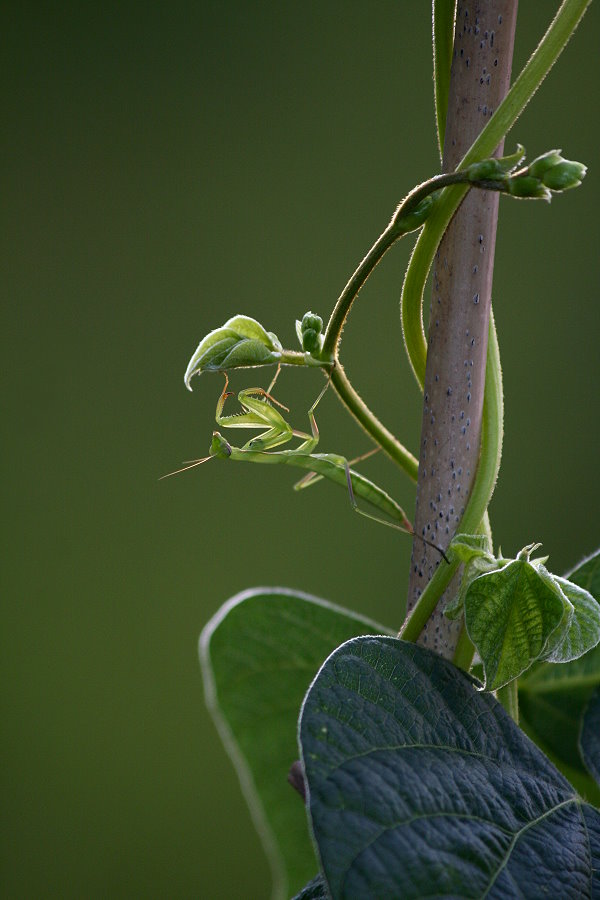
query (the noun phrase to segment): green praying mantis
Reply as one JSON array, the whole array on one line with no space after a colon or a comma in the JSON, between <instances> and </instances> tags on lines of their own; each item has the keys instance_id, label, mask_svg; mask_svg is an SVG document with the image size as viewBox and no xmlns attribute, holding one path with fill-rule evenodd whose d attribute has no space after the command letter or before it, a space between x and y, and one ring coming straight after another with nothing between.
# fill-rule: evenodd
<instances>
[{"instance_id":1,"label":"green praying mantis","mask_svg":"<svg viewBox=\"0 0 600 900\"><path fill-rule=\"evenodd\" d=\"M168 475L174 475L196 467L215 457L225 459L266 464L284 464L307 470L307 475L294 485L297 491L325 478L345 487L348 491L352 508L361 515L406 533L414 534L412 525L401 506L385 491L363 475L349 467L377 452L378 447L349 462L345 457L335 454L314 452L319 442L319 433L314 413L329 385L328 381L308 412L311 434L292 428L276 407L290 411L270 394L277 377L279 369L268 390L259 387L241 390L237 397L243 412L229 415L223 415L225 401L234 394L228 390L228 378L225 373L225 384L216 407L216 424L226 428L262 429L262 434L253 437L240 448L232 446L218 431L214 431L208 456L188 462L185 466ZM384 518L365 511L358 506L356 497L360 497L389 518ZM298 438L302 443L292 449L276 450L294 438ZM435 549L447 560L443 550L420 535L422 541Z\"/></svg>"}]
</instances>

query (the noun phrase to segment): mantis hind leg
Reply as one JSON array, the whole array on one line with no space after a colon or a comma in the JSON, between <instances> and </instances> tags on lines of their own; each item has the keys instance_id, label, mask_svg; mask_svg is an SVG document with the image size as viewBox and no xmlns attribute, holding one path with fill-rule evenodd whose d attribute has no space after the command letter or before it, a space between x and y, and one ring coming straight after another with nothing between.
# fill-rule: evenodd
<instances>
[{"instance_id":1,"label":"mantis hind leg","mask_svg":"<svg viewBox=\"0 0 600 900\"><path fill-rule=\"evenodd\" d=\"M294 485L294 490L300 490L310 486L316 483L325 477L315 472L310 472ZM375 454L382 448L379 447L375 447L348 461L348 466L351 467L361 462Z\"/></svg>"},{"instance_id":2,"label":"mantis hind leg","mask_svg":"<svg viewBox=\"0 0 600 900\"><path fill-rule=\"evenodd\" d=\"M437 551L448 564L449 560L443 550L435 544L420 535L415 534L413 527L408 519L401 525L367 512L359 507L355 497L349 463L345 460L345 467L346 477L351 504L354 511L371 520L387 526L399 531L412 535L420 540L424 543Z\"/></svg>"}]
</instances>

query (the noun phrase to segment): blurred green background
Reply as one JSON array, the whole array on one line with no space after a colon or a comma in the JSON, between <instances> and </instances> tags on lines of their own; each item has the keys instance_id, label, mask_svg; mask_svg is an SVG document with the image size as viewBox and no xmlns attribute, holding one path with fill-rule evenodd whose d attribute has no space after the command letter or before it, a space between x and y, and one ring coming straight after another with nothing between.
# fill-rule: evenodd
<instances>
[{"instance_id":1,"label":"blurred green background","mask_svg":"<svg viewBox=\"0 0 600 900\"><path fill-rule=\"evenodd\" d=\"M411 541L351 514L347 496L329 484L294 495L292 471L217 462L159 484L158 476L207 451L221 378L205 375L186 393L182 373L201 336L238 311L253 315L293 348L294 319L310 307L326 316L342 286L408 189L437 170L431 91L430 8L425 2L236 3L12 4L3 11L4 162L2 176L4 304L4 484L3 897L269 897L268 871L230 764L204 707L196 647L199 631L226 598L247 586L279 584L304 589L398 627L402 620ZM524 142L531 157L555 146L591 167L585 186L547 205L501 201L494 294L505 378L507 419L503 468L491 511L496 538L506 553L539 539L558 573L600 544L598 460L598 95L596 89L599 9L596 4L506 143ZM411 239L381 265L351 315L341 353L349 375L374 410L413 448L417 448L421 402L400 348L398 299ZM318 409L323 449L355 456L369 445L331 394ZM322 382L319 373L287 370L276 388L299 428ZM513 71L519 71L545 28L555 4L522 3ZM373 459L364 468L412 509L414 493L385 459ZM245 371L232 379L234 389L267 382L269 374Z\"/></svg>"}]
</instances>

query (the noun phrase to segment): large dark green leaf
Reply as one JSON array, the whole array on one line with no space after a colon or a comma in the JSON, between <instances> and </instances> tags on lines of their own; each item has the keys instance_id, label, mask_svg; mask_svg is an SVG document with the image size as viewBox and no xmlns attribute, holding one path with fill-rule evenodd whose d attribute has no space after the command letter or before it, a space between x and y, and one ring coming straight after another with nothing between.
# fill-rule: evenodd
<instances>
[{"instance_id":1,"label":"large dark green leaf","mask_svg":"<svg viewBox=\"0 0 600 900\"><path fill-rule=\"evenodd\" d=\"M339 644L358 634L386 633L387 629L367 619L310 596L280 589L261 588L247 591L230 599L207 625L201 636L200 651L207 702L226 748L232 759L272 866L275 896L286 897L302 888L318 868L308 831L304 803L286 781L290 767L297 758L297 718L304 694L322 662Z\"/></svg>"},{"instance_id":2,"label":"large dark green leaf","mask_svg":"<svg viewBox=\"0 0 600 900\"><path fill-rule=\"evenodd\" d=\"M600 866L600 813L581 800L568 782L508 716L491 695L477 691L469 678L448 662L422 648L388 637L363 637L348 641L328 658L308 692L301 715L300 738L309 791L310 814L325 877L333 898L421 898L425 897L496 898L591 898L592 865Z\"/></svg>"}]
</instances>

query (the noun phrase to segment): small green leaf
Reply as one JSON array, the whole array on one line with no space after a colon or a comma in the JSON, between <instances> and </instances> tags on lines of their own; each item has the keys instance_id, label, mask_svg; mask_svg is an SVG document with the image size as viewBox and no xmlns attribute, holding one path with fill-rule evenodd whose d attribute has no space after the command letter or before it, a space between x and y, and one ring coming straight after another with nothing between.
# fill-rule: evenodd
<instances>
[{"instance_id":1,"label":"small green leaf","mask_svg":"<svg viewBox=\"0 0 600 900\"><path fill-rule=\"evenodd\" d=\"M489 542L487 536L479 534L458 534L452 541L449 547L449 551L457 556L465 565L459 589L455 596L445 607L444 614L452 620L459 618L463 612L465 595L471 582L480 575L499 568L506 562L495 558L488 550Z\"/></svg>"},{"instance_id":2,"label":"small green leaf","mask_svg":"<svg viewBox=\"0 0 600 900\"><path fill-rule=\"evenodd\" d=\"M298 754L296 741L298 712L305 692L322 662L340 643L358 634L388 632L385 628L365 618L313 597L281 589L258 588L232 597L205 627L200 640L200 653L207 703L225 746L236 768L245 795L272 867L275 897L284 898L301 889L318 867L308 832L304 804L288 783L288 773Z\"/></svg>"},{"instance_id":3,"label":"small green leaf","mask_svg":"<svg viewBox=\"0 0 600 900\"><path fill-rule=\"evenodd\" d=\"M597 645L600 641L600 605L588 591L564 578L556 576L551 576L559 586L566 597L573 607L573 613L564 637L553 648L551 652L543 657L550 662L565 663L577 659Z\"/></svg>"},{"instance_id":4,"label":"small green leaf","mask_svg":"<svg viewBox=\"0 0 600 900\"><path fill-rule=\"evenodd\" d=\"M591 698L584 713L579 744L583 760L587 769L600 787L600 688L595 691Z\"/></svg>"},{"instance_id":5,"label":"small green leaf","mask_svg":"<svg viewBox=\"0 0 600 900\"><path fill-rule=\"evenodd\" d=\"M456 554L461 561L466 563L475 557L479 557L492 560L494 559L492 555L489 551L489 542L487 536L482 534L461 534L454 536L448 549L452 552Z\"/></svg>"},{"instance_id":6,"label":"small green leaf","mask_svg":"<svg viewBox=\"0 0 600 900\"><path fill-rule=\"evenodd\" d=\"M496 690L520 675L543 655L553 634L562 635L569 623L573 609L560 590L542 576L543 566L535 566L526 558L520 558L509 562L500 569L481 575L473 580L466 591L464 603L466 629L484 665L486 690Z\"/></svg>"},{"instance_id":7,"label":"small green leaf","mask_svg":"<svg viewBox=\"0 0 600 900\"><path fill-rule=\"evenodd\" d=\"M331 898L400 898L407 900L426 897L486 898L490 900L593 897L600 863L600 813L582 801L569 783L515 724L491 695L476 691L471 679L444 659L416 645L385 637L359 637L338 648L326 661L306 696L300 720L300 740L308 785L312 826Z\"/></svg>"},{"instance_id":8,"label":"small green leaf","mask_svg":"<svg viewBox=\"0 0 600 900\"><path fill-rule=\"evenodd\" d=\"M191 391L190 382L193 375L206 371L223 371L233 368L264 365L279 362L282 347L276 335L271 332L267 332L259 322L245 315L237 315L228 320L223 326L214 330L203 338L189 362L184 378L186 387Z\"/></svg>"},{"instance_id":9,"label":"small green leaf","mask_svg":"<svg viewBox=\"0 0 600 900\"><path fill-rule=\"evenodd\" d=\"M584 768L577 741L581 730L584 711L594 691L600 688L600 644L569 664L559 664L542 662L534 665L519 681L519 700L520 714L532 737L539 741L555 755L558 761L573 767L582 772ZM577 585L589 592L597 602L600 597L600 549L581 562L566 576L570 584Z\"/></svg>"}]
</instances>

